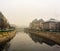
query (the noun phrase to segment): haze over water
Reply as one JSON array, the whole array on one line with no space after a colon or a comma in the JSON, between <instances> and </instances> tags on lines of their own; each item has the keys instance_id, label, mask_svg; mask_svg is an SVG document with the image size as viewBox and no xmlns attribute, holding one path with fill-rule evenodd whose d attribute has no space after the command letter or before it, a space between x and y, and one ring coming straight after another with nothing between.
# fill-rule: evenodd
<instances>
[{"instance_id":1,"label":"haze over water","mask_svg":"<svg viewBox=\"0 0 60 51\"><path fill-rule=\"evenodd\" d=\"M59 20L60 20L60 0L0 0L0 10L7 19L10 24L14 24L18 26L23 26L21 27L25 26L29 26L30 22L36 18L38 19L42 19L41 18L45 20L50 20L48 19L53 18ZM0 50L3 51L60 51L60 46L56 44L53 42L50 41L50 42L40 37L38 37L34 35L29 34L24 32L18 32L14 38L5 46L2 47L5 47L1 49L0 47ZM49 43L51 42L52 44Z\"/></svg>"}]
</instances>

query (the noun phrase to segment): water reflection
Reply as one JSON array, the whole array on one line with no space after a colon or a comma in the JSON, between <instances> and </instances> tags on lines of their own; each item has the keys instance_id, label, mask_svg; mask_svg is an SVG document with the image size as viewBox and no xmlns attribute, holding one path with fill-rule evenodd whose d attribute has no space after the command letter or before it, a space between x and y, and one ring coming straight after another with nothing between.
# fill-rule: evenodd
<instances>
[{"instance_id":1,"label":"water reflection","mask_svg":"<svg viewBox=\"0 0 60 51\"><path fill-rule=\"evenodd\" d=\"M15 37L8 43L4 44L5 45L0 46L0 51L60 51L60 46L59 45L55 45L56 43L52 41L42 37L32 34L24 33L25 32L21 32L17 33ZM38 42L40 43L37 43Z\"/></svg>"},{"instance_id":2,"label":"water reflection","mask_svg":"<svg viewBox=\"0 0 60 51\"><path fill-rule=\"evenodd\" d=\"M10 45L9 41L8 43L6 43L2 45L0 45L0 51L8 51L10 46Z\"/></svg>"},{"instance_id":3,"label":"water reflection","mask_svg":"<svg viewBox=\"0 0 60 51\"><path fill-rule=\"evenodd\" d=\"M54 46L56 43L53 41L49 39L39 36L33 34L29 34L29 35L35 43L38 42L41 44L45 43L50 46Z\"/></svg>"}]
</instances>

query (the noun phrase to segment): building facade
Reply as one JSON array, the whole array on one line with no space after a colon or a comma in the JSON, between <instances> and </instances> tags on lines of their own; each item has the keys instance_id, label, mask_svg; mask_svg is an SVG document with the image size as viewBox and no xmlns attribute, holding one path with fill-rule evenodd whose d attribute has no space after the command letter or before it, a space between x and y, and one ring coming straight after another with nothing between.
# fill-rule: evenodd
<instances>
[{"instance_id":1,"label":"building facade","mask_svg":"<svg viewBox=\"0 0 60 51\"><path fill-rule=\"evenodd\" d=\"M33 29L43 30L52 31L60 31L60 22L54 19L51 19L45 22L44 21L43 19L38 20L36 19L30 23L30 28Z\"/></svg>"},{"instance_id":2,"label":"building facade","mask_svg":"<svg viewBox=\"0 0 60 51\"><path fill-rule=\"evenodd\" d=\"M36 19L31 22L29 27L32 29L42 30L43 28L43 24L44 20L42 19L38 20Z\"/></svg>"},{"instance_id":3,"label":"building facade","mask_svg":"<svg viewBox=\"0 0 60 51\"><path fill-rule=\"evenodd\" d=\"M45 22L43 26L43 29L46 30L56 30L56 22Z\"/></svg>"},{"instance_id":4,"label":"building facade","mask_svg":"<svg viewBox=\"0 0 60 51\"><path fill-rule=\"evenodd\" d=\"M60 22L54 19L50 19L49 21L44 22L44 27L43 25L44 28L42 29L52 31L56 31L60 29Z\"/></svg>"}]
</instances>

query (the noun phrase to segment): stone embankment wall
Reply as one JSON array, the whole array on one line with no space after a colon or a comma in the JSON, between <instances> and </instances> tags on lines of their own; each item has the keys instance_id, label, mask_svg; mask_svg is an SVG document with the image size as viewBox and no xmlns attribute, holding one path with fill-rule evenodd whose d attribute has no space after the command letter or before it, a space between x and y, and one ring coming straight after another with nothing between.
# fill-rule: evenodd
<instances>
[{"instance_id":1,"label":"stone embankment wall","mask_svg":"<svg viewBox=\"0 0 60 51\"><path fill-rule=\"evenodd\" d=\"M36 31L29 29L28 32L33 34L37 34L36 35L44 37L50 39L59 44L60 44L60 32L53 32L41 31Z\"/></svg>"},{"instance_id":2,"label":"stone embankment wall","mask_svg":"<svg viewBox=\"0 0 60 51\"><path fill-rule=\"evenodd\" d=\"M16 34L16 30L8 32L0 32L0 45L5 43L12 39Z\"/></svg>"}]
</instances>

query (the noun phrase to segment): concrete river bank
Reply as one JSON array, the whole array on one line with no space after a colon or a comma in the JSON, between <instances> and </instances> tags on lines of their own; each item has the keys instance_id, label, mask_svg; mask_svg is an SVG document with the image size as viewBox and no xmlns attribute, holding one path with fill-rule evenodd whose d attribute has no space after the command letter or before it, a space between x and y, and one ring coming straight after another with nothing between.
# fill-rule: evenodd
<instances>
[{"instance_id":1,"label":"concrete river bank","mask_svg":"<svg viewBox=\"0 0 60 51\"><path fill-rule=\"evenodd\" d=\"M60 32L54 32L42 31L35 31L30 29L26 29L25 31L30 33L33 34L44 37L49 39L59 44L60 44Z\"/></svg>"},{"instance_id":2,"label":"concrete river bank","mask_svg":"<svg viewBox=\"0 0 60 51\"><path fill-rule=\"evenodd\" d=\"M12 39L16 34L16 30L11 31L5 32L0 32L0 45L4 44Z\"/></svg>"},{"instance_id":3,"label":"concrete river bank","mask_svg":"<svg viewBox=\"0 0 60 51\"><path fill-rule=\"evenodd\" d=\"M14 38L8 43L4 46L3 47L5 48L1 48L0 46L0 49L3 49L1 50L0 51L60 51L60 46L55 43L54 42L44 38L36 35L34 34L27 33L23 32L18 32Z\"/></svg>"}]
</instances>

